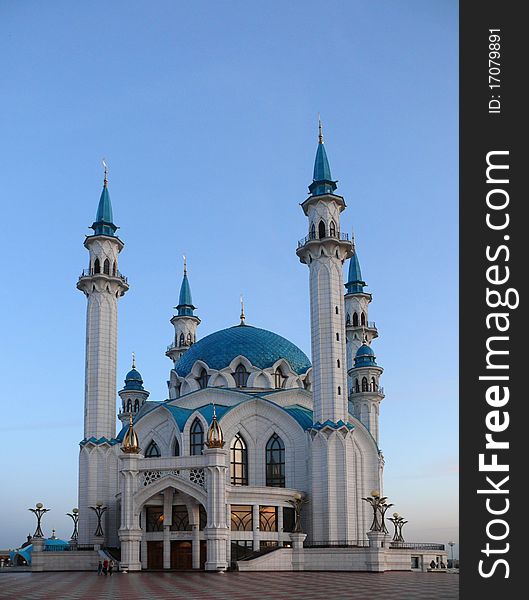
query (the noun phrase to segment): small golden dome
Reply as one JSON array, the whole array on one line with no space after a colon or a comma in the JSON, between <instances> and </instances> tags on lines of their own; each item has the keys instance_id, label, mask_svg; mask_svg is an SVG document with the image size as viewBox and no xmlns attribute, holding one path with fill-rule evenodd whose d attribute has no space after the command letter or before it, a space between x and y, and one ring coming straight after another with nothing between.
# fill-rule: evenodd
<instances>
[{"instance_id":1,"label":"small golden dome","mask_svg":"<svg viewBox=\"0 0 529 600\"><path fill-rule=\"evenodd\" d=\"M207 439L206 444L208 448L223 448L224 444L223 435L221 428L217 420L215 409L213 406L213 418L211 423L208 429L207 435Z\"/></svg>"},{"instance_id":2,"label":"small golden dome","mask_svg":"<svg viewBox=\"0 0 529 600\"><path fill-rule=\"evenodd\" d=\"M132 414L129 417L129 427L126 434L125 434L121 448L122 451L129 454L138 454L140 451L138 436L137 435L133 428L133 423Z\"/></svg>"}]
</instances>

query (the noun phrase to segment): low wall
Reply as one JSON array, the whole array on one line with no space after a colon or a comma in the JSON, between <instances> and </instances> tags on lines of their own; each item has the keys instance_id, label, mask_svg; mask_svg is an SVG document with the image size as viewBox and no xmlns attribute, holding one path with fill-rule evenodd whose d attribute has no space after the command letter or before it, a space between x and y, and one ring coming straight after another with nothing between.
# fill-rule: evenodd
<instances>
[{"instance_id":1,"label":"low wall","mask_svg":"<svg viewBox=\"0 0 529 600\"><path fill-rule=\"evenodd\" d=\"M101 558L98 551L93 551L62 551L54 552L48 551L32 553L32 558L31 571L97 571L98 563Z\"/></svg>"},{"instance_id":2,"label":"low wall","mask_svg":"<svg viewBox=\"0 0 529 600\"><path fill-rule=\"evenodd\" d=\"M318 571L371 571L375 572L392 571L412 571L411 556L418 556L420 560L421 570L426 570L433 557L432 553L419 550L376 548L350 548L304 548L300 549L284 548L268 553L251 560L237 562L238 571L295 571L299 570ZM446 556L445 551L438 551L435 556Z\"/></svg>"}]
</instances>

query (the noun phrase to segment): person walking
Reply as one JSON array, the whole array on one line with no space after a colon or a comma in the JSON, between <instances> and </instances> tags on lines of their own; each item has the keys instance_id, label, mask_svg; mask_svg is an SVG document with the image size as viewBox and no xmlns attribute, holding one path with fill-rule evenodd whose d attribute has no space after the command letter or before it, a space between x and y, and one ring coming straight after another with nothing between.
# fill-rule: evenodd
<instances>
[{"instance_id":1,"label":"person walking","mask_svg":"<svg viewBox=\"0 0 529 600\"><path fill-rule=\"evenodd\" d=\"M105 577L107 576L109 564L108 558L103 561L103 573Z\"/></svg>"},{"instance_id":2,"label":"person walking","mask_svg":"<svg viewBox=\"0 0 529 600\"><path fill-rule=\"evenodd\" d=\"M97 571L97 574L100 575L102 574L103 565L101 560L99 560Z\"/></svg>"},{"instance_id":3,"label":"person walking","mask_svg":"<svg viewBox=\"0 0 529 600\"><path fill-rule=\"evenodd\" d=\"M109 574L109 576L111 576L113 572L115 564L113 560L110 560L108 572Z\"/></svg>"}]
</instances>

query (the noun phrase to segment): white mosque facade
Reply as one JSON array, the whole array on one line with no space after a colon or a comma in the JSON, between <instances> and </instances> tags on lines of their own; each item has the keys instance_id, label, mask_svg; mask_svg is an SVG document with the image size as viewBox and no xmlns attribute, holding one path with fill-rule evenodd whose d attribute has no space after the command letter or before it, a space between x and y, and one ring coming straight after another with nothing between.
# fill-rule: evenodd
<instances>
[{"instance_id":1,"label":"white mosque facade","mask_svg":"<svg viewBox=\"0 0 529 600\"><path fill-rule=\"evenodd\" d=\"M379 411L384 395L380 382L382 372L370 343L379 335L368 315L371 294L365 291L355 245L340 228L340 214L347 207L342 196L337 196L320 130L313 177L308 196L301 206L306 217L306 233L296 249L298 258L309 270L311 360L292 343L275 333L247 324L242 310L240 323L202 338L185 266L178 305L171 321L175 333L165 355L171 360L167 399L151 400L135 363L119 391L121 431L116 430L117 315L119 299L130 289L117 267L123 243L116 234L106 177L93 229L84 244L89 253L89 264L76 285L87 297L84 433L79 456L79 543L120 549L122 567L131 571L168 568L223 570L249 555L263 558L265 551L310 548L356 547L366 555L373 512L366 498L376 489L382 494L384 460L379 448ZM104 511L98 531L97 507ZM384 547L383 536L373 546Z\"/></svg>"}]
</instances>

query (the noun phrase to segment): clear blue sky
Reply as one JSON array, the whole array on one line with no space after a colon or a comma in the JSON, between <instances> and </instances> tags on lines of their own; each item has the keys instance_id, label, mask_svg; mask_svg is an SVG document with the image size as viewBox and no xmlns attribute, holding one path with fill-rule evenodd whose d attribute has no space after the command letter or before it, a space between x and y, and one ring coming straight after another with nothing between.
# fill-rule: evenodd
<instances>
[{"instance_id":1,"label":"clear blue sky","mask_svg":"<svg viewBox=\"0 0 529 600\"><path fill-rule=\"evenodd\" d=\"M74 288L79 274L88 262L82 240L94 218L102 182L101 157L107 157L115 221L125 245L119 269L130 278L130 291L119 303L119 385L128 369L132 350L153 400L165 399L170 362L163 354L172 337L170 320L181 280L181 254L187 254L193 297L202 320L200 336L237 323L240 292L245 294L247 321L290 338L310 356L308 269L295 256L296 241L307 233L307 222L298 204L306 198L317 141L317 113L321 111L332 172L348 204L341 229L355 232L362 271L374 298L370 313L381 334L373 346L385 371L380 443L386 458L385 492L408 520L407 540L442 541L457 537L458 390L457 233L457 127L458 29L456 0L246 2L242 1L0 1L0 54L5 68L0 99L3 286L0 298L2 405L0 428L3 480L0 502L0 548L19 545L35 526L28 508L40 500L53 510L44 518L45 533L68 537L72 531L65 513L77 504L77 445L82 437L86 298Z\"/></svg>"}]
</instances>

